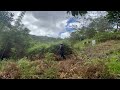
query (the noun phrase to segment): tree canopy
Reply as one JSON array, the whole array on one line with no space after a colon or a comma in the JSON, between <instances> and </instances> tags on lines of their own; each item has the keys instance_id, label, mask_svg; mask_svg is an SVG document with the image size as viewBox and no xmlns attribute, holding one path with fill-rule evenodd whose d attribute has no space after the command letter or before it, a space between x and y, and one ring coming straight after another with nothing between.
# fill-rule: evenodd
<instances>
[{"instance_id":1,"label":"tree canopy","mask_svg":"<svg viewBox=\"0 0 120 90\"><path fill-rule=\"evenodd\" d=\"M107 13L106 17L105 17L108 21L114 25L118 26L117 27L117 30L120 25L120 11L106 11ZM78 15L82 16L88 13L86 12L88 11L67 11L67 13L69 13L73 15L74 16L78 16Z\"/></svg>"}]
</instances>

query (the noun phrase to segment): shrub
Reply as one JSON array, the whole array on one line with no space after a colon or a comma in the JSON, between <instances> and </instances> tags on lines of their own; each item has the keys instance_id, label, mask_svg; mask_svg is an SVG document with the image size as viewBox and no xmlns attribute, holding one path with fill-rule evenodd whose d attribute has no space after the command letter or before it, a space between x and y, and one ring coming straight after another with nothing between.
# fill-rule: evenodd
<instances>
[{"instance_id":1,"label":"shrub","mask_svg":"<svg viewBox=\"0 0 120 90\"><path fill-rule=\"evenodd\" d=\"M32 66L30 62L30 60L29 62L26 58L22 58L22 59L18 61L18 65L21 71L22 76L20 77L23 78L32 78L32 76L36 74L36 70L35 66Z\"/></svg>"},{"instance_id":2,"label":"shrub","mask_svg":"<svg viewBox=\"0 0 120 90\"><path fill-rule=\"evenodd\" d=\"M89 79L107 79L114 78L110 73L108 68L105 64L105 62L98 60L94 60L89 62L84 63L81 69L81 74L82 78Z\"/></svg>"},{"instance_id":3,"label":"shrub","mask_svg":"<svg viewBox=\"0 0 120 90\"><path fill-rule=\"evenodd\" d=\"M38 44L36 45L32 46L34 47L29 48L27 53L29 54L27 55L31 57L29 57L30 59L35 58L39 58L37 59L43 58L45 53L46 53L47 46L44 44L40 44L42 45Z\"/></svg>"},{"instance_id":4,"label":"shrub","mask_svg":"<svg viewBox=\"0 0 120 90\"><path fill-rule=\"evenodd\" d=\"M87 42L91 42L91 39L85 39L87 40L80 41L74 44L73 48L75 48L78 52L78 50L82 50L86 47L92 44Z\"/></svg>"},{"instance_id":5,"label":"shrub","mask_svg":"<svg viewBox=\"0 0 120 90\"><path fill-rule=\"evenodd\" d=\"M20 78L21 72L19 68L16 63L12 62L7 62L5 66L4 66L0 76L0 78L5 79L16 79Z\"/></svg>"},{"instance_id":6,"label":"shrub","mask_svg":"<svg viewBox=\"0 0 120 90\"><path fill-rule=\"evenodd\" d=\"M45 54L45 60L50 61L54 61L55 60L54 53L49 53L49 52Z\"/></svg>"},{"instance_id":7,"label":"shrub","mask_svg":"<svg viewBox=\"0 0 120 90\"><path fill-rule=\"evenodd\" d=\"M120 74L120 61L119 63L120 57L119 58L120 54L120 53L113 52L115 53L112 55L110 55L109 59L108 57L108 62L105 64L108 66L110 73L115 74L113 75Z\"/></svg>"},{"instance_id":8,"label":"shrub","mask_svg":"<svg viewBox=\"0 0 120 90\"><path fill-rule=\"evenodd\" d=\"M104 42L108 40L120 40L120 32L113 32L115 33L111 32L105 32L103 33L97 33L94 38L99 42Z\"/></svg>"},{"instance_id":9,"label":"shrub","mask_svg":"<svg viewBox=\"0 0 120 90\"><path fill-rule=\"evenodd\" d=\"M56 65L57 61L56 63L54 55L53 53L48 53L45 55L45 59L44 62L47 66L48 68L53 66Z\"/></svg>"},{"instance_id":10,"label":"shrub","mask_svg":"<svg viewBox=\"0 0 120 90\"><path fill-rule=\"evenodd\" d=\"M53 44L55 45L51 45L48 49L48 52L53 53L56 55L60 54L59 53L59 50L58 52L60 44ZM69 55L73 53L73 51L70 45L69 45L65 43L63 43L64 47L65 55Z\"/></svg>"},{"instance_id":11,"label":"shrub","mask_svg":"<svg viewBox=\"0 0 120 90\"><path fill-rule=\"evenodd\" d=\"M46 53L55 53L53 54L58 55L59 54L59 50L60 42L56 43L49 43L47 44L48 43L44 44L40 43L42 44L39 43L35 45L28 49L27 54L28 58L31 59L31 60L44 58ZM73 53L73 51L70 45L66 43L62 42L64 43L65 53L65 55L69 55Z\"/></svg>"},{"instance_id":12,"label":"shrub","mask_svg":"<svg viewBox=\"0 0 120 90\"><path fill-rule=\"evenodd\" d=\"M48 79L53 79L57 78L58 70L56 67L51 67L47 69L44 71L44 73L41 78Z\"/></svg>"}]
</instances>

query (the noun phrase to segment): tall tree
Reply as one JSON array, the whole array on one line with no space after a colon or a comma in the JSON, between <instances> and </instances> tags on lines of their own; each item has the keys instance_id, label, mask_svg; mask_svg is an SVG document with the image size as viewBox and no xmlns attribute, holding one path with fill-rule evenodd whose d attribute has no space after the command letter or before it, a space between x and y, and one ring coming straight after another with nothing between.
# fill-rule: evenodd
<instances>
[{"instance_id":1,"label":"tall tree","mask_svg":"<svg viewBox=\"0 0 120 90\"><path fill-rule=\"evenodd\" d=\"M11 46L10 45L9 43L8 45L8 38L10 38L9 35L9 28L11 28L11 23L13 20L13 18L14 14L10 12L6 11L0 11L0 43L1 41L0 46L0 57L2 58L4 54L6 49L7 49L7 45ZM7 53L9 52L5 52ZM5 27L7 28L4 28ZM9 50L8 49L8 51L9 51ZM6 54L6 55L7 55L8 54Z\"/></svg>"},{"instance_id":2,"label":"tall tree","mask_svg":"<svg viewBox=\"0 0 120 90\"><path fill-rule=\"evenodd\" d=\"M28 49L29 43L29 29L25 28L23 24L21 22L22 19L25 14L25 12L21 12L21 13L18 17L15 23L15 28L14 26L12 27L8 30L6 29L1 35L1 40L0 38L1 44L0 42L0 47L1 51L0 49L0 54L1 58L4 58L15 57L19 58L24 56L26 52L27 47ZM6 25L7 24L3 25L6 26Z\"/></svg>"},{"instance_id":3,"label":"tall tree","mask_svg":"<svg viewBox=\"0 0 120 90\"><path fill-rule=\"evenodd\" d=\"M117 26L117 30L119 30L120 20L120 11L107 11L108 13L106 17L109 21L111 23Z\"/></svg>"},{"instance_id":4,"label":"tall tree","mask_svg":"<svg viewBox=\"0 0 120 90\"><path fill-rule=\"evenodd\" d=\"M4 26L11 27L11 23L13 20L13 18L14 14L10 12L6 11L0 11L0 23L1 27L0 30L2 30Z\"/></svg>"},{"instance_id":5,"label":"tall tree","mask_svg":"<svg viewBox=\"0 0 120 90\"><path fill-rule=\"evenodd\" d=\"M97 32L105 32L107 30L113 29L113 25L110 23L109 23L107 19L102 16L102 17L97 18L92 20L92 21L89 25L88 27L91 28L95 29Z\"/></svg>"},{"instance_id":6,"label":"tall tree","mask_svg":"<svg viewBox=\"0 0 120 90\"><path fill-rule=\"evenodd\" d=\"M27 11L22 11L16 20L15 25L16 28L20 28L20 26L24 26L25 25L21 24L23 18L26 12Z\"/></svg>"}]
</instances>

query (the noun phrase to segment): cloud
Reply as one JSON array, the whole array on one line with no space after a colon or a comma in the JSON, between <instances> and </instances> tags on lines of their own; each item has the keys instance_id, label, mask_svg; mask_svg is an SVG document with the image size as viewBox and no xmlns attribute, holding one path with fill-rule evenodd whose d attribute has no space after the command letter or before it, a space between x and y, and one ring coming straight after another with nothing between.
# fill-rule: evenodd
<instances>
[{"instance_id":1,"label":"cloud","mask_svg":"<svg viewBox=\"0 0 120 90\"><path fill-rule=\"evenodd\" d=\"M104 15L100 13L102 12L93 11L95 12L88 12L85 17L87 18L84 19L83 17L79 17L78 19L75 18L70 15L67 14L66 11L27 11L22 21L22 22L26 27L30 29L30 34L36 35L39 36L46 36L55 37L59 37L63 38L68 37L70 36L70 32L74 31L74 28L73 30L72 26L76 26L80 28L81 27L84 25L88 25L90 21L85 19L90 17L94 18L101 15ZM10 11L16 14L15 15L14 19L16 19L20 13L20 11ZM79 22L76 21L81 21Z\"/></svg>"},{"instance_id":2,"label":"cloud","mask_svg":"<svg viewBox=\"0 0 120 90\"><path fill-rule=\"evenodd\" d=\"M70 37L70 32L63 32L65 33L61 33L61 38L64 38L62 39Z\"/></svg>"},{"instance_id":3,"label":"cloud","mask_svg":"<svg viewBox=\"0 0 120 90\"><path fill-rule=\"evenodd\" d=\"M24 25L28 27L31 31L30 34L41 36L48 36L55 37L59 37L59 33L63 31L65 31L65 26L67 21L67 17L66 17L67 15L65 11L32 11L30 12L31 11L27 12L25 16L22 21Z\"/></svg>"},{"instance_id":4,"label":"cloud","mask_svg":"<svg viewBox=\"0 0 120 90\"><path fill-rule=\"evenodd\" d=\"M92 22L89 20L97 18L101 16L105 16L106 14L106 12L104 11L88 11L88 13L84 16L79 16L78 18L72 17L68 19L66 27L66 30L70 32L74 32L77 28L82 28L83 26L87 26Z\"/></svg>"}]
</instances>

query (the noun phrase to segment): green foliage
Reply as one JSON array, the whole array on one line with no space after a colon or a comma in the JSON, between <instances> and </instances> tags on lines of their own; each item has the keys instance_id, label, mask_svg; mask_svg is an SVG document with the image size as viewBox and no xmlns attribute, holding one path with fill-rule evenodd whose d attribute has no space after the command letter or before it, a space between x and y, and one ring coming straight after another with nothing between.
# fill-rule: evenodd
<instances>
[{"instance_id":1,"label":"green foliage","mask_svg":"<svg viewBox=\"0 0 120 90\"><path fill-rule=\"evenodd\" d=\"M34 76L36 73L36 67L31 65L30 61L25 58L23 58L18 61L18 65L21 71L21 75L22 73L21 78L25 79L26 78L31 78L33 74Z\"/></svg>"},{"instance_id":2,"label":"green foliage","mask_svg":"<svg viewBox=\"0 0 120 90\"><path fill-rule=\"evenodd\" d=\"M75 16L81 15L81 16L87 13L87 11L67 11L67 13L71 13L74 17Z\"/></svg>"},{"instance_id":3,"label":"green foliage","mask_svg":"<svg viewBox=\"0 0 120 90\"><path fill-rule=\"evenodd\" d=\"M7 30L4 34L3 32L2 38L0 38L2 40L0 40L2 43L1 42L1 47L2 47L0 56L4 55L3 56L3 57L6 56L6 58L10 57L14 57L15 59L15 57L19 58L24 56L25 54L26 56L26 51L28 47L29 49L29 38L28 34L24 31L20 31L14 30L12 29L11 31L7 32Z\"/></svg>"},{"instance_id":4,"label":"green foliage","mask_svg":"<svg viewBox=\"0 0 120 90\"><path fill-rule=\"evenodd\" d=\"M101 32L106 32L107 29L107 31L111 31L111 30L113 27L112 26L108 21L108 20L101 16L101 17L94 19L92 19L90 24L86 27L83 26L82 28L76 31L71 33L70 41L73 43L77 41L81 41L85 39L92 38L94 37L96 33Z\"/></svg>"},{"instance_id":5,"label":"green foliage","mask_svg":"<svg viewBox=\"0 0 120 90\"><path fill-rule=\"evenodd\" d=\"M85 39L86 38L85 33L85 32L82 28L80 31L76 31L71 33L70 40L72 43L76 42L77 41L81 41Z\"/></svg>"},{"instance_id":6,"label":"green foliage","mask_svg":"<svg viewBox=\"0 0 120 90\"><path fill-rule=\"evenodd\" d=\"M42 78L47 79L54 79L58 78L57 73L58 75L58 69L55 67L51 67L45 70L43 75Z\"/></svg>"},{"instance_id":7,"label":"green foliage","mask_svg":"<svg viewBox=\"0 0 120 90\"><path fill-rule=\"evenodd\" d=\"M47 61L54 61L55 60L54 55L54 53L48 53L50 52L46 53L45 58Z\"/></svg>"},{"instance_id":8,"label":"green foliage","mask_svg":"<svg viewBox=\"0 0 120 90\"><path fill-rule=\"evenodd\" d=\"M113 57L108 60L110 61L106 64L109 68L109 71L113 74L117 74L115 75L120 74L120 63L118 59L119 58L117 58L113 56ZM120 55L120 54L119 53L119 55Z\"/></svg>"},{"instance_id":9,"label":"green foliage","mask_svg":"<svg viewBox=\"0 0 120 90\"><path fill-rule=\"evenodd\" d=\"M120 15L120 11L107 11L108 13L106 17L109 21L111 23L114 25L117 25L117 30L120 23L120 19L119 21Z\"/></svg>"},{"instance_id":10,"label":"green foliage","mask_svg":"<svg viewBox=\"0 0 120 90\"><path fill-rule=\"evenodd\" d=\"M44 36L40 36L30 35L31 39L35 42L48 43L55 43L61 41L63 40L60 38L56 38Z\"/></svg>"},{"instance_id":11,"label":"green foliage","mask_svg":"<svg viewBox=\"0 0 120 90\"><path fill-rule=\"evenodd\" d=\"M62 42L52 43L38 43L40 42L33 44L29 47L31 48L28 48L27 52L27 56L32 59L32 58L36 59L35 58L37 59L44 58L46 53L52 53L56 55L60 54L59 53L60 43ZM66 43L63 42L65 49L65 55L69 55L73 53L73 51L70 45L69 46L69 42L68 44L66 40Z\"/></svg>"},{"instance_id":12,"label":"green foliage","mask_svg":"<svg viewBox=\"0 0 120 90\"><path fill-rule=\"evenodd\" d=\"M59 43L57 44L52 45L48 48L48 52L56 54L56 55L59 54L59 50L60 44ZM70 45L66 43L63 43L64 47L64 53L65 55L69 55L73 53L73 51Z\"/></svg>"},{"instance_id":13,"label":"green foliage","mask_svg":"<svg viewBox=\"0 0 120 90\"><path fill-rule=\"evenodd\" d=\"M109 71L113 74L115 75L120 74L120 61L119 63L120 59L120 49L117 49L117 50L110 52L108 56L110 56L106 59L109 61L105 64L109 67Z\"/></svg>"},{"instance_id":14,"label":"green foliage","mask_svg":"<svg viewBox=\"0 0 120 90\"><path fill-rule=\"evenodd\" d=\"M107 14L105 18L111 23L113 24L111 25L115 25L113 26L117 25L117 30L120 23L119 16L120 18L120 11L107 11L106 10ZM71 12L72 16L76 16L81 15L81 16L87 14L87 11L81 11L83 12L79 11L68 11L67 13ZM79 12L80 12L80 13L79 14ZM102 24L102 23L101 22L101 24ZM104 25L104 24L103 23L103 25Z\"/></svg>"},{"instance_id":15,"label":"green foliage","mask_svg":"<svg viewBox=\"0 0 120 90\"><path fill-rule=\"evenodd\" d=\"M96 32L97 31L93 28L88 28L85 33L85 34L87 38L91 38L95 36Z\"/></svg>"},{"instance_id":16,"label":"green foliage","mask_svg":"<svg viewBox=\"0 0 120 90\"><path fill-rule=\"evenodd\" d=\"M56 67L55 66L56 62L55 64L55 61L53 61L53 57L50 56L54 56L50 53L48 53L47 52L46 57L43 63L42 64L44 68L43 72L42 69L42 68L36 68L38 67L40 63L38 64L34 64L30 62L32 61L30 61L25 58L20 59L18 62L17 61L19 67L21 71L21 77L20 78L24 79L29 78L27 79L36 78L40 78L45 79L50 78L50 79L58 77L57 76L57 71L58 71ZM40 70L38 74L38 69ZM39 62L41 62L40 60ZM44 65L45 63L45 67Z\"/></svg>"},{"instance_id":17,"label":"green foliage","mask_svg":"<svg viewBox=\"0 0 120 90\"><path fill-rule=\"evenodd\" d=\"M102 33L97 33L94 38L95 39L99 42L104 42L108 40L120 40L120 33L118 32L112 33L114 32L106 32Z\"/></svg>"},{"instance_id":18,"label":"green foliage","mask_svg":"<svg viewBox=\"0 0 120 90\"><path fill-rule=\"evenodd\" d=\"M22 27L18 29L18 27L15 27L11 25L11 21L13 21L13 14L9 12L5 11L0 11L0 21L1 21L0 25L1 27L0 40L1 44L0 42L0 59L7 58L12 58L10 57L17 58L21 58L25 56L26 55L26 51L28 47L29 49L29 30L22 25L20 23L19 27Z\"/></svg>"},{"instance_id":19,"label":"green foliage","mask_svg":"<svg viewBox=\"0 0 120 90\"><path fill-rule=\"evenodd\" d=\"M21 21L24 16L26 12L27 11L22 11L18 17L15 23L15 25L19 30L19 28L21 25Z\"/></svg>"},{"instance_id":20,"label":"green foliage","mask_svg":"<svg viewBox=\"0 0 120 90\"><path fill-rule=\"evenodd\" d=\"M105 62L101 60L97 59L94 59L90 61L86 61L84 64L82 73L82 77L88 79L104 79L113 78L113 77L110 73L108 68L106 64L105 66Z\"/></svg>"},{"instance_id":21,"label":"green foliage","mask_svg":"<svg viewBox=\"0 0 120 90\"><path fill-rule=\"evenodd\" d=\"M44 63L47 64L48 67L54 66L56 63L55 58L53 53L47 53L46 52L45 57Z\"/></svg>"},{"instance_id":22,"label":"green foliage","mask_svg":"<svg viewBox=\"0 0 120 90\"><path fill-rule=\"evenodd\" d=\"M3 29L4 26L6 26L10 27L11 25L12 20L13 22L13 15L14 17L13 13L6 11L0 11L0 22L2 26L2 28L0 28L0 30Z\"/></svg>"},{"instance_id":23,"label":"green foliage","mask_svg":"<svg viewBox=\"0 0 120 90\"><path fill-rule=\"evenodd\" d=\"M113 28L112 24L108 22L108 21L105 17L101 16L101 17L94 19L92 21L89 25L88 27L97 31L98 32L106 32L104 31L108 30L110 31L112 28L113 30Z\"/></svg>"},{"instance_id":24,"label":"green foliage","mask_svg":"<svg viewBox=\"0 0 120 90\"><path fill-rule=\"evenodd\" d=\"M84 39L86 40L76 42L75 44L74 42L73 48L77 50L78 51L82 50L88 46L92 44L87 42L91 42L93 40L91 39ZM86 43L86 44L85 45L85 43Z\"/></svg>"},{"instance_id":25,"label":"green foliage","mask_svg":"<svg viewBox=\"0 0 120 90\"><path fill-rule=\"evenodd\" d=\"M42 58L43 57L44 57L45 52L46 54L47 44L41 44L37 43L39 44L34 45L30 48L28 49L27 53L28 57L30 54L31 57L35 57L37 55Z\"/></svg>"}]
</instances>

